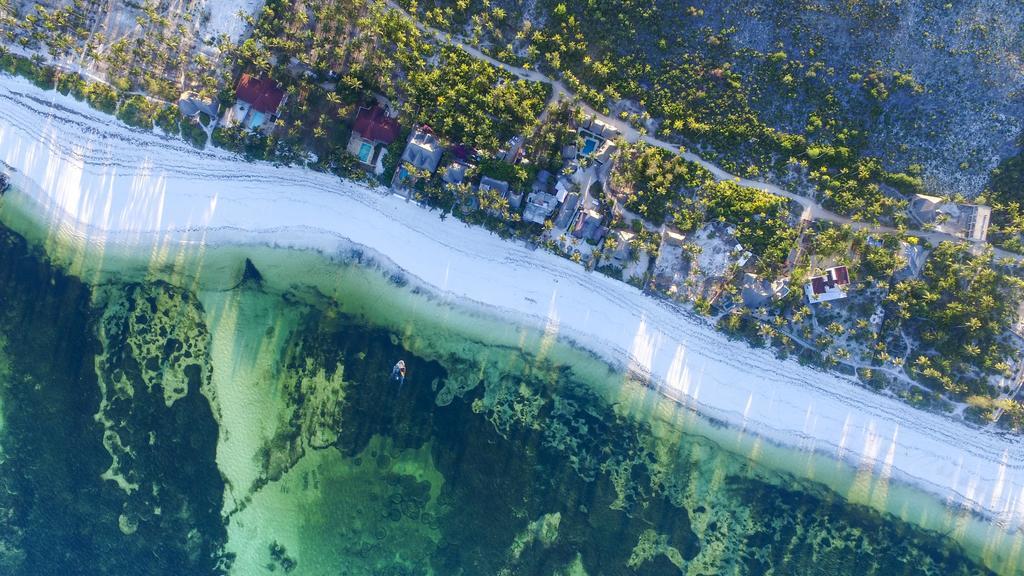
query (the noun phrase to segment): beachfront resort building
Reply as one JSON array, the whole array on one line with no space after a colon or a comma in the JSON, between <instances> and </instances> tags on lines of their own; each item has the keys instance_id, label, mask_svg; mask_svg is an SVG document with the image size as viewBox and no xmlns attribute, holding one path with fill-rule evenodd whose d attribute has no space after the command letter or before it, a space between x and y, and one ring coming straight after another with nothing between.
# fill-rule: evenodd
<instances>
[{"instance_id":1,"label":"beachfront resort building","mask_svg":"<svg viewBox=\"0 0 1024 576\"><path fill-rule=\"evenodd\" d=\"M396 171L392 184L393 188L400 191L406 189L416 178L418 174L432 174L436 171L442 156L443 150L440 143L429 126L424 125L414 131L411 136L401 158L402 162Z\"/></svg>"},{"instance_id":2,"label":"beachfront resort building","mask_svg":"<svg viewBox=\"0 0 1024 576\"><path fill-rule=\"evenodd\" d=\"M593 209L585 209L580 212L573 230L572 235L577 238L582 239L592 244L596 245L604 238L607 233L607 229L602 225L603 217L601 213Z\"/></svg>"},{"instance_id":3,"label":"beachfront resort building","mask_svg":"<svg viewBox=\"0 0 1024 576\"><path fill-rule=\"evenodd\" d=\"M396 119L389 116L382 107L375 105L371 107L360 107L354 120L352 132L347 148L348 152L357 158L361 164L373 168L375 173L380 174L384 171L382 161L386 151L386 147L394 142L398 137L400 128Z\"/></svg>"},{"instance_id":4,"label":"beachfront resort building","mask_svg":"<svg viewBox=\"0 0 1024 576\"><path fill-rule=\"evenodd\" d=\"M219 117L220 105L218 101L212 98L205 98L195 92L187 91L181 94L178 101L178 107L181 114L187 118L196 118L201 114L206 114L213 122Z\"/></svg>"},{"instance_id":5,"label":"beachfront resort building","mask_svg":"<svg viewBox=\"0 0 1024 576\"><path fill-rule=\"evenodd\" d=\"M910 200L909 211L911 216L919 223L924 226L929 225L938 231L977 242L982 242L986 240L991 214L991 207L982 205L965 204L948 201L938 197L918 194Z\"/></svg>"},{"instance_id":6,"label":"beachfront resort building","mask_svg":"<svg viewBox=\"0 0 1024 576\"><path fill-rule=\"evenodd\" d=\"M533 192L527 198L523 216L523 221L539 224L543 224L548 217L550 217L556 208L558 203L556 196L546 192Z\"/></svg>"},{"instance_id":7,"label":"beachfront resort building","mask_svg":"<svg viewBox=\"0 0 1024 576\"><path fill-rule=\"evenodd\" d=\"M836 266L826 270L824 274L811 278L805 286L805 292L808 302L812 304L846 298L848 286L850 282L847 266Z\"/></svg>"},{"instance_id":8,"label":"beachfront resort building","mask_svg":"<svg viewBox=\"0 0 1024 576\"><path fill-rule=\"evenodd\" d=\"M446 167L442 176L442 180L446 186L451 187L457 186L466 181L468 173L472 169L472 165L459 160L455 160Z\"/></svg>"},{"instance_id":9,"label":"beachfront resort building","mask_svg":"<svg viewBox=\"0 0 1024 576\"><path fill-rule=\"evenodd\" d=\"M560 209L558 214L554 221L554 229L560 232L568 229L576 215L580 200L580 194L573 192L568 194Z\"/></svg>"},{"instance_id":10,"label":"beachfront resort building","mask_svg":"<svg viewBox=\"0 0 1024 576\"><path fill-rule=\"evenodd\" d=\"M790 293L789 279L784 277L773 280L762 278L752 273L745 273L740 284L740 297L745 307L752 309L756 309L783 298Z\"/></svg>"},{"instance_id":11,"label":"beachfront resort building","mask_svg":"<svg viewBox=\"0 0 1024 576\"><path fill-rule=\"evenodd\" d=\"M481 198L486 194L491 194L506 200L510 199L510 188L509 183L504 181L495 179L488 176L482 177L478 187L478 191ZM492 208L487 211L493 216L499 217L503 214L497 210ZM510 209L515 209L512 205L510 200L509 204Z\"/></svg>"},{"instance_id":12,"label":"beachfront resort building","mask_svg":"<svg viewBox=\"0 0 1024 576\"><path fill-rule=\"evenodd\" d=\"M578 150L578 157L589 158L587 157L604 158L609 155L607 148L613 148L612 141L620 135L618 130L594 116L590 116L583 121L578 128L578 134L582 143Z\"/></svg>"},{"instance_id":13,"label":"beachfront resort building","mask_svg":"<svg viewBox=\"0 0 1024 576\"><path fill-rule=\"evenodd\" d=\"M549 192L554 177L548 170L541 170L533 183L531 193L527 196L523 216L523 221L539 224L543 224L553 213L561 200Z\"/></svg>"},{"instance_id":14,"label":"beachfront resort building","mask_svg":"<svg viewBox=\"0 0 1024 576\"><path fill-rule=\"evenodd\" d=\"M264 77L256 78L248 74L243 74L236 87L236 104L225 113L223 123L227 126L241 125L245 130L261 130L266 132L273 128L279 116L281 106L286 102L287 95L274 80Z\"/></svg>"}]
</instances>

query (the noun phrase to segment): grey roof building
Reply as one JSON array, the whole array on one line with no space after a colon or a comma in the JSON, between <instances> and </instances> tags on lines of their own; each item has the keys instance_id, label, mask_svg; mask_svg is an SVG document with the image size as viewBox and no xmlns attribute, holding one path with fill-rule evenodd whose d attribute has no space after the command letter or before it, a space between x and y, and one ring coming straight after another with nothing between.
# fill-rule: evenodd
<instances>
[{"instance_id":1,"label":"grey roof building","mask_svg":"<svg viewBox=\"0 0 1024 576\"><path fill-rule=\"evenodd\" d=\"M580 197L576 192L569 194L566 198L556 219L554 225L556 229L564 230L569 227L576 212Z\"/></svg>"},{"instance_id":2,"label":"grey roof building","mask_svg":"<svg viewBox=\"0 0 1024 576\"><path fill-rule=\"evenodd\" d=\"M910 200L909 209L911 216L921 224L933 224L936 230L975 241L985 241L987 237L987 231L992 210L989 206L970 204L964 204L947 201L941 198L921 194L917 194Z\"/></svg>"},{"instance_id":3,"label":"grey roof building","mask_svg":"<svg viewBox=\"0 0 1024 576\"><path fill-rule=\"evenodd\" d=\"M540 170L538 173L532 187L532 191L535 193L546 193L548 190L549 184L553 178L553 176L548 170Z\"/></svg>"},{"instance_id":4,"label":"grey roof building","mask_svg":"<svg viewBox=\"0 0 1024 576\"><path fill-rule=\"evenodd\" d=\"M219 102L213 99L203 98L197 93L189 91L181 94L178 101L178 106L182 115L188 117L197 115L200 113L205 113L213 119L217 119L219 112Z\"/></svg>"},{"instance_id":5,"label":"grey roof building","mask_svg":"<svg viewBox=\"0 0 1024 576\"><path fill-rule=\"evenodd\" d=\"M411 136L409 142L402 156L402 160L410 164L417 169L432 173L437 169L443 152L439 142L428 128L419 128Z\"/></svg>"},{"instance_id":6,"label":"grey roof building","mask_svg":"<svg viewBox=\"0 0 1024 576\"><path fill-rule=\"evenodd\" d=\"M509 190L509 185L507 182L498 180L485 176L480 180L479 190L482 192L492 190L499 192L503 197L507 197Z\"/></svg>"},{"instance_id":7,"label":"grey roof building","mask_svg":"<svg viewBox=\"0 0 1024 576\"><path fill-rule=\"evenodd\" d=\"M453 185L461 184L464 180L467 172L470 168L469 165L459 161L455 161L446 168L444 173L442 179L446 184Z\"/></svg>"}]
</instances>

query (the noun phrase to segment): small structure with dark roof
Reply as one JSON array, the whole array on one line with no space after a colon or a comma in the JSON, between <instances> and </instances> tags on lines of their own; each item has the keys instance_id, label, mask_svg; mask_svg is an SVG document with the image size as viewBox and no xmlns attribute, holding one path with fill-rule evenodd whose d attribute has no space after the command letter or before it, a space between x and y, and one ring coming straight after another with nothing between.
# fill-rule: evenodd
<instances>
[{"instance_id":1,"label":"small structure with dark roof","mask_svg":"<svg viewBox=\"0 0 1024 576\"><path fill-rule=\"evenodd\" d=\"M550 183L554 176L548 170L540 170L537 174L532 186L532 192L537 193L547 193L549 188Z\"/></svg>"},{"instance_id":2,"label":"small structure with dark roof","mask_svg":"<svg viewBox=\"0 0 1024 576\"><path fill-rule=\"evenodd\" d=\"M557 230L567 230L571 224L577 212L580 196L578 193L572 192L566 197L554 222L554 228Z\"/></svg>"},{"instance_id":3,"label":"small structure with dark roof","mask_svg":"<svg viewBox=\"0 0 1024 576\"><path fill-rule=\"evenodd\" d=\"M602 225L603 217L601 213L591 208L581 211L573 231L572 235L593 244L599 243L607 233L607 229Z\"/></svg>"},{"instance_id":4,"label":"small structure with dark roof","mask_svg":"<svg viewBox=\"0 0 1024 576\"><path fill-rule=\"evenodd\" d=\"M397 120L388 116L382 107L375 105L371 107L360 107L354 120L351 138L347 147L348 152L357 158L364 165L377 167L381 149L391 144L397 139L400 128Z\"/></svg>"},{"instance_id":5,"label":"small structure with dark roof","mask_svg":"<svg viewBox=\"0 0 1024 576\"><path fill-rule=\"evenodd\" d=\"M490 191L492 190L498 192L503 198L507 198L509 191L509 185L506 181L497 180L487 176L485 176L480 180L479 189L482 192Z\"/></svg>"},{"instance_id":6,"label":"small structure with dark roof","mask_svg":"<svg viewBox=\"0 0 1024 576\"><path fill-rule=\"evenodd\" d=\"M190 91L186 91L181 94L178 101L178 107L181 114L186 117L194 117L203 112L213 120L217 119L219 114L219 102L210 98L204 98L197 93Z\"/></svg>"},{"instance_id":7,"label":"small structure with dark roof","mask_svg":"<svg viewBox=\"0 0 1024 576\"><path fill-rule=\"evenodd\" d=\"M286 94L274 80L265 77L255 78L249 74L243 74L236 87L236 103L225 115L224 121L225 125L233 125L240 124L248 130L258 130L274 124L278 118L280 108L286 100Z\"/></svg>"},{"instance_id":8,"label":"small structure with dark roof","mask_svg":"<svg viewBox=\"0 0 1024 576\"><path fill-rule=\"evenodd\" d=\"M846 298L847 294L847 288L850 282L847 266L837 266L827 269L823 275L812 277L805 286L805 293L810 304Z\"/></svg>"}]
</instances>

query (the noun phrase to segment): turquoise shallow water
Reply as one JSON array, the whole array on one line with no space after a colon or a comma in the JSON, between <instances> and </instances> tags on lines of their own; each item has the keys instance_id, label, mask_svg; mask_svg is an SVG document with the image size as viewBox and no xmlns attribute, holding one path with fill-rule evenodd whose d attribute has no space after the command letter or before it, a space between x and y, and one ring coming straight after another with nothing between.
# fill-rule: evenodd
<instances>
[{"instance_id":1,"label":"turquoise shallow water","mask_svg":"<svg viewBox=\"0 0 1024 576\"><path fill-rule=\"evenodd\" d=\"M773 466L770 459L719 448L713 427L699 434L685 411L665 414L662 400L635 386L614 390L600 382L624 380L596 361L561 349L550 334L479 321L465 322L434 301L394 296L408 280L353 264L331 266L314 256L286 255L289 266L306 265L303 276L282 265L280 251L238 247L212 254L199 249L177 254L153 253L132 267L43 228L31 228L0 204L0 217L31 239L4 227L0 235L0 574L880 574L988 574L952 537L848 501L858 479L842 494ZM410 376L402 386L390 378L391 366L401 357Z\"/></svg>"}]
</instances>

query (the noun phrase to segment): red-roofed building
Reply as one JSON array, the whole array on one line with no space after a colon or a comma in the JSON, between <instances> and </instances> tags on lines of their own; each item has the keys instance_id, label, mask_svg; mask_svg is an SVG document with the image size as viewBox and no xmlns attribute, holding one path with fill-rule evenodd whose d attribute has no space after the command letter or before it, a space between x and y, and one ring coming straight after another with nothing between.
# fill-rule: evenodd
<instances>
[{"instance_id":1,"label":"red-roofed building","mask_svg":"<svg viewBox=\"0 0 1024 576\"><path fill-rule=\"evenodd\" d=\"M368 166L377 166L381 148L393 143L399 136L400 126L396 120L388 116L382 107L375 105L371 107L360 107L355 118L351 137L347 149L354 156L358 158L361 163Z\"/></svg>"},{"instance_id":2,"label":"red-roofed building","mask_svg":"<svg viewBox=\"0 0 1024 576\"><path fill-rule=\"evenodd\" d=\"M236 87L236 104L227 112L224 122L228 125L241 124L248 129L259 129L276 122L280 108L286 100L287 95L274 80L264 77L256 78L247 73L242 75Z\"/></svg>"},{"instance_id":3,"label":"red-roofed building","mask_svg":"<svg viewBox=\"0 0 1024 576\"><path fill-rule=\"evenodd\" d=\"M840 299L847 297L847 288L850 283L848 269L845 265L826 269L825 274L811 278L805 287L805 293L810 304Z\"/></svg>"},{"instance_id":4,"label":"red-roofed building","mask_svg":"<svg viewBox=\"0 0 1024 576\"><path fill-rule=\"evenodd\" d=\"M358 112L354 123L353 132L360 135L360 137L378 144L389 145L395 141L399 134L399 124L394 118L388 117L381 106L374 106L369 108L361 107Z\"/></svg>"}]
</instances>

